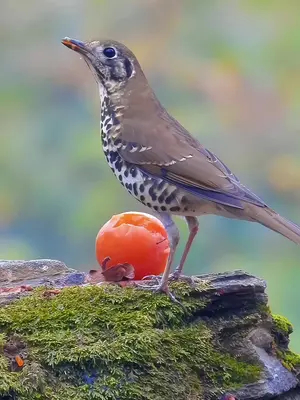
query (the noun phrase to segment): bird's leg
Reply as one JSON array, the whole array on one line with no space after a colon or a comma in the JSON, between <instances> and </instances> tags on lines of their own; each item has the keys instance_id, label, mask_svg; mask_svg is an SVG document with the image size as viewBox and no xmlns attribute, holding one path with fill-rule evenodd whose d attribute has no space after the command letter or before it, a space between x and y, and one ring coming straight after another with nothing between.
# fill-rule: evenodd
<instances>
[{"instance_id":1,"label":"bird's leg","mask_svg":"<svg viewBox=\"0 0 300 400\"><path fill-rule=\"evenodd\" d=\"M169 256L166 268L165 268L161 281L159 285L159 290L166 291L168 291L168 281L173 261L177 246L179 242L180 237L178 228L177 227L170 215L166 214L167 215L163 214L161 217L163 223L167 231L168 235L170 250Z\"/></svg>"},{"instance_id":2,"label":"bird's leg","mask_svg":"<svg viewBox=\"0 0 300 400\"><path fill-rule=\"evenodd\" d=\"M180 262L179 266L176 269L172 275L172 280L176 280L180 277L187 257L193 242L198 232L199 228L199 223L197 217L188 216L186 218L185 216L188 225L189 231L189 236L182 256Z\"/></svg>"},{"instance_id":3,"label":"bird's leg","mask_svg":"<svg viewBox=\"0 0 300 400\"><path fill-rule=\"evenodd\" d=\"M169 291L168 284L168 280L176 249L180 238L179 231L176 225L169 214L161 213L160 217L167 231L168 235L170 250L168 261L166 267L162 276L159 280L158 284L154 286L145 286L140 285L140 287L148 288L153 290L166 292L172 299L173 297Z\"/></svg>"}]
</instances>

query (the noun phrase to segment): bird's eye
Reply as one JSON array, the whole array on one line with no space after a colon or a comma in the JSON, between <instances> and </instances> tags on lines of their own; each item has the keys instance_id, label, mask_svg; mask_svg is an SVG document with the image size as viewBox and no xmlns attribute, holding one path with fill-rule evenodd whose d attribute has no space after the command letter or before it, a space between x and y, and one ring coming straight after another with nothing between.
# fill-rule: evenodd
<instances>
[{"instance_id":1,"label":"bird's eye","mask_svg":"<svg viewBox=\"0 0 300 400\"><path fill-rule=\"evenodd\" d=\"M105 49L104 47L103 53L107 58L111 58L110 59L115 57L116 55L116 50L112 47L106 47Z\"/></svg>"}]
</instances>

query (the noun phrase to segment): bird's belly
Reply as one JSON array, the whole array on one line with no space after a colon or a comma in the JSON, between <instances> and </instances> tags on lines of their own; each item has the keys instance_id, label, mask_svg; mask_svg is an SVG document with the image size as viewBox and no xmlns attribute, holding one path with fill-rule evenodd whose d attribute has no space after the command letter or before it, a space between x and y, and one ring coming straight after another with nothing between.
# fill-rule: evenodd
<instances>
[{"instance_id":1,"label":"bird's belly","mask_svg":"<svg viewBox=\"0 0 300 400\"><path fill-rule=\"evenodd\" d=\"M188 194L175 186L170 184L163 179L154 177L147 174L136 165L126 162L115 149L113 146L105 145L105 140L102 147L107 161L112 171L121 184L126 188L128 192L140 202L151 209L156 212L166 212L172 214L187 216L206 214L205 207L208 203L197 199L194 202L195 197Z\"/></svg>"}]
</instances>

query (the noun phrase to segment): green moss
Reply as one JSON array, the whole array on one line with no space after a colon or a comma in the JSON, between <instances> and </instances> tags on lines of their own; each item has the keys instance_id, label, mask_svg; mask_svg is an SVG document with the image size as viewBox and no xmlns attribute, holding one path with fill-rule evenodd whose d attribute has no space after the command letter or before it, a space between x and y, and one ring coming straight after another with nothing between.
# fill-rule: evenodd
<instances>
[{"instance_id":1,"label":"green moss","mask_svg":"<svg viewBox=\"0 0 300 400\"><path fill-rule=\"evenodd\" d=\"M233 357L224 351L216 335L210 327L201 321L195 322L196 317L209 303L206 285L198 285L196 290L183 283L174 283L172 289L184 307L172 302L165 296L130 288L124 289L114 285L79 287L65 289L55 297L49 298L43 296L43 290L39 289L30 296L0 309L0 377L0 395L16 394L20 400L55 399L60 400L64 398L80 399L127 400L185 399L192 400L209 399L214 390L220 391L233 388L256 381L260 374L260 367ZM26 344L25 366L20 372L11 372L9 367L11 362L4 354L5 343L14 341L16 337Z\"/></svg>"},{"instance_id":2,"label":"green moss","mask_svg":"<svg viewBox=\"0 0 300 400\"><path fill-rule=\"evenodd\" d=\"M289 336L293 331L293 327L289 320L283 316L274 314L272 316L274 328L273 330L274 336L274 344L276 351L277 356L281 361L284 366L288 369L294 372L296 371L300 371L300 355L296 354L286 348L289 341Z\"/></svg>"},{"instance_id":3,"label":"green moss","mask_svg":"<svg viewBox=\"0 0 300 400\"><path fill-rule=\"evenodd\" d=\"M288 350L289 351L284 351L280 350L277 348L276 352L278 357L281 361L284 366L291 371L296 372L294 371L300 370L300 355L299 355Z\"/></svg>"},{"instance_id":4,"label":"green moss","mask_svg":"<svg viewBox=\"0 0 300 400\"><path fill-rule=\"evenodd\" d=\"M280 315L274 314L272 315L274 326L275 324L276 329L287 335L291 334L293 331L293 327L289 320L285 317Z\"/></svg>"}]
</instances>

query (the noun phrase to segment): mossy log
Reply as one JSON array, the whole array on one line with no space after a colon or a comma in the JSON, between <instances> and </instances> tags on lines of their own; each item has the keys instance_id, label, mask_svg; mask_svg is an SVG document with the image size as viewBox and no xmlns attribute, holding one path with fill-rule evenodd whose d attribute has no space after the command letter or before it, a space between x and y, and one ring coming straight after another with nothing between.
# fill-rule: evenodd
<instances>
[{"instance_id":1,"label":"mossy log","mask_svg":"<svg viewBox=\"0 0 300 400\"><path fill-rule=\"evenodd\" d=\"M288 350L289 336L293 329L286 318L271 314L267 304L264 281L241 271L195 277L193 284L186 281L172 282L171 289L181 305L171 301L168 296L139 289L131 282L126 287L115 284L88 285L85 274L68 268L60 261L39 260L35 261L0 261L0 399L45 400L79 399L124 400L200 400L221 399L227 393L231 393L239 400L260 400L274 398L282 400L300 399L300 357Z\"/></svg>"}]
</instances>

